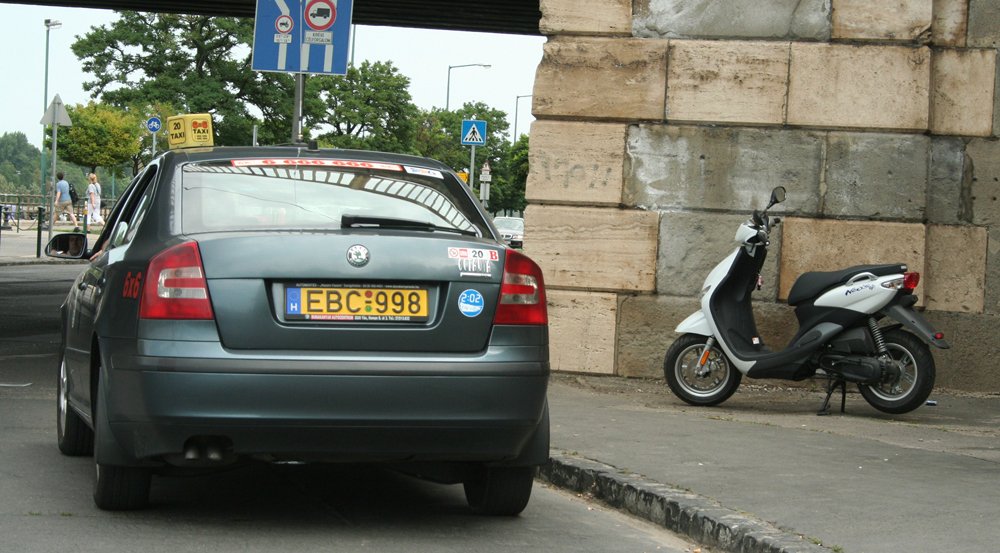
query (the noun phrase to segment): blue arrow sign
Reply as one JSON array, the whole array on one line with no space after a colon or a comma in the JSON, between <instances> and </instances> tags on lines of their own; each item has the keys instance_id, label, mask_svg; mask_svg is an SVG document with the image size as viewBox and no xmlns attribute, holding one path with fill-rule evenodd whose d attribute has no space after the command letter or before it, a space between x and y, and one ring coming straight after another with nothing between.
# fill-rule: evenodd
<instances>
[{"instance_id":1,"label":"blue arrow sign","mask_svg":"<svg viewBox=\"0 0 1000 553\"><path fill-rule=\"evenodd\" d=\"M480 146L485 144L486 138L486 121L480 120L462 120L461 145L471 145Z\"/></svg>"},{"instance_id":2,"label":"blue arrow sign","mask_svg":"<svg viewBox=\"0 0 1000 553\"><path fill-rule=\"evenodd\" d=\"M300 73L346 74L349 51L353 0L257 0L252 58L252 70L261 71Z\"/></svg>"},{"instance_id":3,"label":"blue arrow sign","mask_svg":"<svg viewBox=\"0 0 1000 553\"><path fill-rule=\"evenodd\" d=\"M158 117L154 116L149 118L146 122L146 126L147 130L151 133L157 133L161 129L162 125L161 121Z\"/></svg>"}]
</instances>

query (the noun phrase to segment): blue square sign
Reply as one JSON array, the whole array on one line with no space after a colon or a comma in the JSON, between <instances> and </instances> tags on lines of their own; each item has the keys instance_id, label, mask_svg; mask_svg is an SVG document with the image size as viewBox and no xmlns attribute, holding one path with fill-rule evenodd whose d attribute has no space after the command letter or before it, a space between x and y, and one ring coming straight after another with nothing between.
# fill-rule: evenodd
<instances>
[{"instance_id":1,"label":"blue square sign","mask_svg":"<svg viewBox=\"0 0 1000 553\"><path fill-rule=\"evenodd\" d=\"M480 120L462 120L461 145L475 145L477 146L484 145L486 140L486 121Z\"/></svg>"},{"instance_id":2,"label":"blue square sign","mask_svg":"<svg viewBox=\"0 0 1000 553\"><path fill-rule=\"evenodd\" d=\"M263 71L301 73L346 74L349 51L353 0L257 0L252 58L252 70Z\"/></svg>"}]
</instances>

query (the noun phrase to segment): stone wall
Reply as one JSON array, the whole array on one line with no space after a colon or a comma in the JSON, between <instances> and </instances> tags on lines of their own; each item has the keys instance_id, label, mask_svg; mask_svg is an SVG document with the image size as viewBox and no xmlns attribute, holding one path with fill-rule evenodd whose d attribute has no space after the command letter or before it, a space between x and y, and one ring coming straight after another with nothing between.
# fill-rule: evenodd
<instances>
[{"instance_id":1,"label":"stone wall","mask_svg":"<svg viewBox=\"0 0 1000 553\"><path fill-rule=\"evenodd\" d=\"M697 307L697 296L707 272L734 248L734 230L752 209L763 207L773 186L785 185L789 198L773 212L782 217L764 272L765 286L757 295L758 324L765 340L780 348L795 331L795 316L783 302L796 276L806 270L828 270L858 263L903 262L922 273L921 304L953 345L952 351L936 351L940 387L1000 392L1000 378L982 344L1000 348L995 330L1000 322L1000 82L996 45L1000 34L1000 0L726 0L541 0L542 30L548 37L534 87L528 199L526 252L542 265L549 286L553 368L560 371L662 377L662 354L675 337L672 329Z\"/></svg>"}]
</instances>

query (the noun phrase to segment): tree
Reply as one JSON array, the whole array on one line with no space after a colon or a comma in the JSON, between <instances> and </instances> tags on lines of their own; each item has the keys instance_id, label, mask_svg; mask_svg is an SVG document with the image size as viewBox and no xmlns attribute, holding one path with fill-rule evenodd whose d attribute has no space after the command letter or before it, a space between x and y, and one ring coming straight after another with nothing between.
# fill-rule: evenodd
<instances>
[{"instance_id":1,"label":"tree","mask_svg":"<svg viewBox=\"0 0 1000 553\"><path fill-rule=\"evenodd\" d=\"M68 111L73 125L62 130L58 136L58 154L61 159L89 168L91 172L96 172L97 167L116 167L129 161L141 151L141 118L136 113L101 104L91 102L87 105L68 106Z\"/></svg>"},{"instance_id":2,"label":"tree","mask_svg":"<svg viewBox=\"0 0 1000 553\"><path fill-rule=\"evenodd\" d=\"M522 212L526 206L525 191L529 165L528 161L529 143L529 136L522 134L517 142L510 147L493 170L495 177L490 192L489 210L493 213L506 211L515 212Z\"/></svg>"},{"instance_id":3,"label":"tree","mask_svg":"<svg viewBox=\"0 0 1000 553\"><path fill-rule=\"evenodd\" d=\"M38 193L40 185L40 151L34 146L28 142L26 135L21 132L3 133L0 137L0 174L6 182L6 193Z\"/></svg>"},{"instance_id":4,"label":"tree","mask_svg":"<svg viewBox=\"0 0 1000 553\"><path fill-rule=\"evenodd\" d=\"M365 62L358 67L351 66L345 76L314 75L307 80L304 107L307 123L322 145L334 147L412 153L417 109L408 90L410 79L400 73L391 62Z\"/></svg>"},{"instance_id":5,"label":"tree","mask_svg":"<svg viewBox=\"0 0 1000 553\"><path fill-rule=\"evenodd\" d=\"M252 19L122 11L119 19L108 25L96 27L75 42L72 48L86 70L96 77L85 84L94 97L119 107L160 103L171 104L184 113L212 113L216 145L242 145L250 143L253 125L259 122L262 141L290 136L294 80L289 75L251 71ZM262 121L254 117L254 111L263 115Z\"/></svg>"}]
</instances>

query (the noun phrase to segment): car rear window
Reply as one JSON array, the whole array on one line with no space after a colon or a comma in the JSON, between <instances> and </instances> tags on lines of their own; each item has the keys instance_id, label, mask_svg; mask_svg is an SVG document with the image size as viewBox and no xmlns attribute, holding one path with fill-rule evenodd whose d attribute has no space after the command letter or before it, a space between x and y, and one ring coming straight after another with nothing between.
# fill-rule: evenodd
<instances>
[{"instance_id":1,"label":"car rear window","mask_svg":"<svg viewBox=\"0 0 1000 553\"><path fill-rule=\"evenodd\" d=\"M485 235L487 226L470 197L455 178L437 170L379 162L363 162L344 160L252 160L236 159L186 164L182 171L182 225L185 233L274 229L336 229L341 227L341 216L348 215L400 219Z\"/></svg>"}]
</instances>

